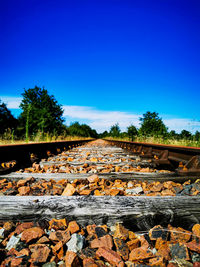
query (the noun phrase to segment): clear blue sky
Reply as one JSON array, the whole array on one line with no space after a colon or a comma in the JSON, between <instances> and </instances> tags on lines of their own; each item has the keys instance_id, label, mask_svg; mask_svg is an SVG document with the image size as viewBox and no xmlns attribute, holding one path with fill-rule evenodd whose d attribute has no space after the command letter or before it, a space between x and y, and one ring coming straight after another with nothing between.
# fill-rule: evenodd
<instances>
[{"instance_id":1,"label":"clear blue sky","mask_svg":"<svg viewBox=\"0 0 200 267\"><path fill-rule=\"evenodd\" d=\"M187 119L191 121L200 121L200 0L138 0L134 1L120 0L78 0L63 1L55 0L7 0L0 2L0 97L19 97L25 88L31 88L36 85L45 87L62 105L81 106L87 107L92 113L124 112L126 114L142 114L148 110L158 112L164 119ZM74 118L90 122L91 119L72 114L65 118L67 123ZM95 126L95 117L90 125ZM198 126L192 126L191 130L196 130Z\"/></svg>"}]
</instances>

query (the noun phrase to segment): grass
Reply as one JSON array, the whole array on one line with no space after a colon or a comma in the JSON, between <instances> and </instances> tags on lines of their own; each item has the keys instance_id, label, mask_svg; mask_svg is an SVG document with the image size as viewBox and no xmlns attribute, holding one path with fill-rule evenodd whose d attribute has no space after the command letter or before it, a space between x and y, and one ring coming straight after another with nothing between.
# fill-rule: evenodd
<instances>
[{"instance_id":1,"label":"grass","mask_svg":"<svg viewBox=\"0 0 200 267\"><path fill-rule=\"evenodd\" d=\"M0 136L0 145L15 144L32 143L41 142L45 142L64 141L81 140L86 139L84 140L91 139L90 137L71 136L66 136L62 135L58 136L52 134L46 133L43 134L40 132L33 136L29 136L29 138L25 137L20 139L18 139L10 132L6 132L4 135Z\"/></svg>"},{"instance_id":2,"label":"grass","mask_svg":"<svg viewBox=\"0 0 200 267\"><path fill-rule=\"evenodd\" d=\"M200 139L199 141L184 139L178 139L180 140L167 138L159 137L145 137L139 136L134 139L134 142L142 142L146 143L161 144L171 145L184 146L196 147L200 147ZM127 137L122 138L112 137L107 137L106 139L114 140L127 141L132 141Z\"/></svg>"}]
</instances>

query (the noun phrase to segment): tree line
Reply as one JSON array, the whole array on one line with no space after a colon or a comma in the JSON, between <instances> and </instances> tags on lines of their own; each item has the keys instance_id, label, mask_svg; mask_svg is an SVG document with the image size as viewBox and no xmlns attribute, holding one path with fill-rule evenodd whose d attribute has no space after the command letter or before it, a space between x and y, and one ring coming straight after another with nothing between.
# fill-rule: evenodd
<instances>
[{"instance_id":1,"label":"tree line","mask_svg":"<svg viewBox=\"0 0 200 267\"><path fill-rule=\"evenodd\" d=\"M48 91L44 88L36 87L25 90L22 94L22 100L20 104L20 107L22 111L18 118L15 118L7 107L6 104L0 101L0 135L6 138L14 136L18 139L34 139L35 136L39 134L42 136L47 135L51 135L55 137L61 136L64 137L69 135L72 136L88 137L97 138L98 136L97 132L89 126L85 124L80 124L79 122L75 122L68 126L64 125L64 119L63 115L64 111L61 105L57 101L53 95L49 95Z\"/></svg>"},{"instance_id":2,"label":"tree line","mask_svg":"<svg viewBox=\"0 0 200 267\"><path fill-rule=\"evenodd\" d=\"M130 125L125 132L121 132L121 130L118 124L111 126L110 131L105 131L101 134L100 135L101 138L109 137L122 138L129 138L129 140L133 141L138 137L160 137L164 139L169 139L180 140L182 139L187 140L200 141L200 132L196 130L195 134L183 129L180 133L176 133L174 130L168 131L168 129L162 120L162 118L160 118L158 113L154 112L147 111L140 119L139 117L140 123L140 128L136 128L134 125Z\"/></svg>"},{"instance_id":3,"label":"tree line","mask_svg":"<svg viewBox=\"0 0 200 267\"><path fill-rule=\"evenodd\" d=\"M140 119L140 128L136 128L133 124L127 127L127 131L122 132L118 124L111 126L110 131L105 131L99 135L96 131L86 124L80 124L79 122L75 122L68 126L64 125L64 119L63 115L64 111L61 105L57 101L53 95L50 95L46 89L35 86L34 88L24 89L22 96L22 100L20 104L21 112L17 119L15 118L5 104L0 99L0 135L7 139L15 137L17 139L24 139L29 140L34 138L38 133L42 136L47 135L51 135L55 137L60 136L65 137L69 135L74 136L98 138L112 137L117 138L127 138L133 142L138 136L149 137L159 137L179 140L182 139L200 141L200 132L198 131L194 134L186 130L182 130L179 134L173 130L168 132L168 129L161 118L160 118L158 113L147 111Z\"/></svg>"}]
</instances>

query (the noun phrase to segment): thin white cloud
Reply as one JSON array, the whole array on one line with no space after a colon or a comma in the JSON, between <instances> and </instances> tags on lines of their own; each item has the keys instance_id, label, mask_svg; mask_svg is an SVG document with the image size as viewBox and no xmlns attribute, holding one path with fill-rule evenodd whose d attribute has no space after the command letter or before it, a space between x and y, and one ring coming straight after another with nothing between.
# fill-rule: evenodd
<instances>
[{"instance_id":1,"label":"thin white cloud","mask_svg":"<svg viewBox=\"0 0 200 267\"><path fill-rule=\"evenodd\" d=\"M64 110L64 116L66 117L66 121L73 120L80 120L84 121L99 132L102 132L106 130L109 130L112 125L118 123L122 131L126 131L127 127L131 124L135 125L136 127L140 126L139 118L142 117L142 114L137 114L125 112L117 111L106 111L98 110L92 107L84 106L63 106ZM163 121L169 130L174 130L179 133L184 129L193 132L197 130L200 131L200 121L195 121L191 119L179 118L174 118L170 119L163 119Z\"/></svg>"},{"instance_id":2,"label":"thin white cloud","mask_svg":"<svg viewBox=\"0 0 200 267\"><path fill-rule=\"evenodd\" d=\"M22 97L16 97L4 96L0 96L0 98L2 101L3 102L6 104L9 109L19 109L19 106L22 99Z\"/></svg>"},{"instance_id":3,"label":"thin white cloud","mask_svg":"<svg viewBox=\"0 0 200 267\"><path fill-rule=\"evenodd\" d=\"M139 119L140 115L128 113L127 112L115 111L104 111L98 110L94 108L85 106L63 106L64 110L64 115L68 121L68 117L75 119L73 120L78 120L80 119L89 121L88 124L99 132L101 132L105 130L109 130L110 127L114 124L119 123L119 125L122 131L125 131L127 127L131 124L133 124L138 127L139 127Z\"/></svg>"}]
</instances>

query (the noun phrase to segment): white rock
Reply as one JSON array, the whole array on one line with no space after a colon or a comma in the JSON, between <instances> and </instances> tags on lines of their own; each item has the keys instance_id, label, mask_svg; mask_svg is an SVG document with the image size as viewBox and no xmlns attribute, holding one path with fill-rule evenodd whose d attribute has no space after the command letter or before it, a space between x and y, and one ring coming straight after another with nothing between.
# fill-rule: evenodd
<instances>
[{"instance_id":1,"label":"white rock","mask_svg":"<svg viewBox=\"0 0 200 267\"><path fill-rule=\"evenodd\" d=\"M2 228L0 230L0 239L3 239L4 238L4 234L5 230L6 229Z\"/></svg>"},{"instance_id":2,"label":"white rock","mask_svg":"<svg viewBox=\"0 0 200 267\"><path fill-rule=\"evenodd\" d=\"M6 249L9 250L13 248L16 248L18 244L20 241L22 234L19 235L15 237L14 234L9 240L7 244Z\"/></svg>"},{"instance_id":3,"label":"white rock","mask_svg":"<svg viewBox=\"0 0 200 267\"><path fill-rule=\"evenodd\" d=\"M82 249L84 245L85 239L85 237L76 233L74 234L72 234L71 238L66 244L67 246L69 251L72 251L76 253Z\"/></svg>"},{"instance_id":4,"label":"white rock","mask_svg":"<svg viewBox=\"0 0 200 267\"><path fill-rule=\"evenodd\" d=\"M126 191L126 194L138 194L142 192L143 192L143 188L141 187L137 187L132 189L128 189L124 190Z\"/></svg>"}]
</instances>

